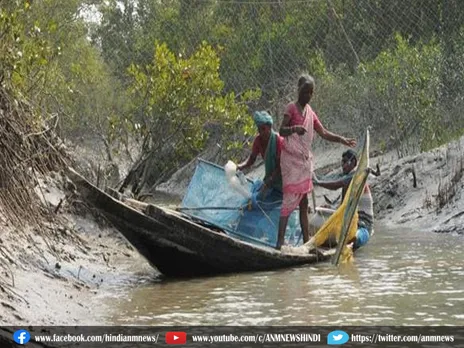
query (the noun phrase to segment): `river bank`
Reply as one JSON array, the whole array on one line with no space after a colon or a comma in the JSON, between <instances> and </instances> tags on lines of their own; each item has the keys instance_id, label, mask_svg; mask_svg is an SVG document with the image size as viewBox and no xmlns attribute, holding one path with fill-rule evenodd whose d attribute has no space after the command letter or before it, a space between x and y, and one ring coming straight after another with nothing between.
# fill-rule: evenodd
<instances>
[{"instance_id":1,"label":"river bank","mask_svg":"<svg viewBox=\"0 0 464 348\"><path fill-rule=\"evenodd\" d=\"M154 280L159 275L133 248L129 243L100 216L96 210L82 202L67 178L62 173L54 173L41 180L39 193L46 205L56 213L54 219L43 226L20 231L2 220L0 243L3 258L8 264L0 279L0 324L20 326L35 325L106 325L99 313L105 310L102 298L115 296L115 286L135 287L142 282ZM463 233L464 219L464 201L463 158L464 138L426 153L399 159L392 153L371 158L371 166L380 165L382 176L369 179L374 198L377 224L421 230L425 233L444 232ZM332 162L336 168L339 162L339 150L331 152L331 156L317 155L319 167ZM323 193L332 198L337 194L316 189L317 203L323 203ZM180 178L176 175L163 187L170 187ZM263 168L259 168L248 175L258 177ZM177 194L182 194L182 185L177 181ZM184 170L184 177L188 179L188 172Z\"/></svg>"},{"instance_id":2,"label":"river bank","mask_svg":"<svg viewBox=\"0 0 464 348\"><path fill-rule=\"evenodd\" d=\"M40 196L49 209L55 211L52 221L45 222L42 226L27 229L22 231L4 222L1 227L2 232L0 243L3 258L9 263L2 274L0 285L0 304L2 308L0 315L0 324L20 326L35 325L97 325L102 324L97 317L88 314L100 307L98 295L111 295L114 285L125 284L130 287L153 277L157 274L117 230L113 229L97 211L80 200L77 192L71 192L68 188L73 186L62 173L51 173L52 175L40 181Z\"/></svg>"}]
</instances>

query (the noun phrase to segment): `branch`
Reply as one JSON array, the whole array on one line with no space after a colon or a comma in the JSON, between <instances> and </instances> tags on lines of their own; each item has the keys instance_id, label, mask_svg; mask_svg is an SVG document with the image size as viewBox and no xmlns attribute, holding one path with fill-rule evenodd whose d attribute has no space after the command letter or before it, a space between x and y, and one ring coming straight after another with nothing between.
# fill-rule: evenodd
<instances>
[{"instance_id":1,"label":"branch","mask_svg":"<svg viewBox=\"0 0 464 348\"><path fill-rule=\"evenodd\" d=\"M48 127L42 131L33 133L28 133L30 134L25 135L25 139L26 139L31 136L37 136L42 135L48 132L53 129L56 129L58 122L59 119L58 114L56 114L50 119L56 118L56 119L55 123L53 127Z\"/></svg>"}]
</instances>

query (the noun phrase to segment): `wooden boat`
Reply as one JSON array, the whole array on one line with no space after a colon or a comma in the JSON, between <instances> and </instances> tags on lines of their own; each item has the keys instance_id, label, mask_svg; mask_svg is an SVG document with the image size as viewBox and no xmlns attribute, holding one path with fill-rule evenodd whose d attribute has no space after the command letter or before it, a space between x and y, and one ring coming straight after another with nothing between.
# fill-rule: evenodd
<instances>
[{"instance_id":1,"label":"wooden boat","mask_svg":"<svg viewBox=\"0 0 464 348\"><path fill-rule=\"evenodd\" d=\"M68 175L78 188L81 195L88 201L100 209L103 213L137 250L163 275L171 277L191 277L236 272L263 271L314 263L327 260L334 254L334 250L319 249L316 253L306 255L286 254L268 247L257 245L232 237L178 211L132 200L120 200L94 186L74 170L70 169Z\"/></svg>"},{"instance_id":2,"label":"wooden boat","mask_svg":"<svg viewBox=\"0 0 464 348\"><path fill-rule=\"evenodd\" d=\"M224 172L209 176L198 170L205 166L197 166L197 171L193 178L183 202L182 211L123 198L119 193L112 190L103 191L93 185L71 168L68 174L79 189L80 195L101 210L104 214L137 250L157 269L165 276L174 277L188 277L237 272L263 271L321 262L330 259L336 252L335 248L329 249L317 248L308 253L286 252L278 251L274 249L277 232L276 224L279 216L279 204L263 201L263 206L268 204L266 209L234 211L227 213L228 207L210 207L205 203L218 202L242 202L244 197L223 188L226 187ZM301 242L299 236L298 212L294 212L294 223L292 228L291 215L287 230L286 239L295 245ZM218 171L223 171L222 167L202 161L209 170L214 167ZM207 197L212 191L216 193Z\"/></svg>"}]
</instances>

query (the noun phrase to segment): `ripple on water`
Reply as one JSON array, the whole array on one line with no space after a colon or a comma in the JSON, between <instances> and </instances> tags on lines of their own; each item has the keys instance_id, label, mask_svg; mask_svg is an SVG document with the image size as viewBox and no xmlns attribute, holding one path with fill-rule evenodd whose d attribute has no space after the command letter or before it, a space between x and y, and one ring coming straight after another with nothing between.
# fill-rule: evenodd
<instances>
[{"instance_id":1,"label":"ripple on water","mask_svg":"<svg viewBox=\"0 0 464 348\"><path fill-rule=\"evenodd\" d=\"M439 290L432 292L435 294L449 294L464 293L464 290L460 289L462 290Z\"/></svg>"},{"instance_id":2,"label":"ripple on water","mask_svg":"<svg viewBox=\"0 0 464 348\"><path fill-rule=\"evenodd\" d=\"M135 288L119 287L115 294L107 299L97 299L108 301L110 322L133 325L323 325L460 325L464 317L461 306L464 302L463 278L464 274L464 256L461 237L446 236L449 240L431 234L400 231L381 232L380 228L368 246L357 254L354 263L337 268L328 263L279 271L235 275L179 281L168 281L145 283Z\"/></svg>"}]
</instances>

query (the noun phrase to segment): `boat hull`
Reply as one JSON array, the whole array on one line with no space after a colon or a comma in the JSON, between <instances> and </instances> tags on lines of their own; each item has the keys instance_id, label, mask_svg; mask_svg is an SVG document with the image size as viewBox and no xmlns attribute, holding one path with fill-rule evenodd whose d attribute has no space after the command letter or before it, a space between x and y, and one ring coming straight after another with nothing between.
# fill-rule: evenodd
<instances>
[{"instance_id":1,"label":"boat hull","mask_svg":"<svg viewBox=\"0 0 464 348\"><path fill-rule=\"evenodd\" d=\"M320 262L328 260L334 253L333 249L326 250L318 249L315 253L303 255L297 254L287 254L268 247L261 247L237 239L220 232L215 231L196 222L176 211L153 205L147 205L144 211L136 209L113 197L94 186L76 172L70 169L68 174L78 188L82 197L98 208L137 250L162 274L169 277L190 277L214 275L228 273L264 271Z\"/></svg>"}]
</instances>

